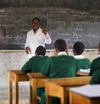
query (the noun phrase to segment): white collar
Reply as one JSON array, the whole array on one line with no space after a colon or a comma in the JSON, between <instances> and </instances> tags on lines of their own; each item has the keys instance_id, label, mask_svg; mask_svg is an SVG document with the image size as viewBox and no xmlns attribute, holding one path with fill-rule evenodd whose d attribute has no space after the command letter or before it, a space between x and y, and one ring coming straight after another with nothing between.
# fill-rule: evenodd
<instances>
[{"instance_id":1,"label":"white collar","mask_svg":"<svg viewBox=\"0 0 100 104\"><path fill-rule=\"evenodd\" d=\"M58 56L61 55L67 55L67 53L65 52L60 52L59 51Z\"/></svg>"},{"instance_id":2,"label":"white collar","mask_svg":"<svg viewBox=\"0 0 100 104\"><path fill-rule=\"evenodd\" d=\"M82 55L77 55L75 56L74 57L74 58L79 59L84 58L84 56Z\"/></svg>"},{"instance_id":3,"label":"white collar","mask_svg":"<svg viewBox=\"0 0 100 104\"><path fill-rule=\"evenodd\" d=\"M43 57L43 55L34 55L36 56Z\"/></svg>"}]
</instances>

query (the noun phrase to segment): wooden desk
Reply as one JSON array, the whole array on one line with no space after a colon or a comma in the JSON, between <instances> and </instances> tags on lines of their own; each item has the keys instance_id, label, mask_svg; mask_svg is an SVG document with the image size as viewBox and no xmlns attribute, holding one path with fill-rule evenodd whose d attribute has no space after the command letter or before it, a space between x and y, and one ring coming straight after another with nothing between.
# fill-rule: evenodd
<instances>
[{"instance_id":1,"label":"wooden desk","mask_svg":"<svg viewBox=\"0 0 100 104\"><path fill-rule=\"evenodd\" d=\"M45 81L47 81L48 77L44 76L40 73L30 73L26 74L30 77L30 104L38 104L37 97L37 88L45 87Z\"/></svg>"},{"instance_id":2,"label":"wooden desk","mask_svg":"<svg viewBox=\"0 0 100 104\"><path fill-rule=\"evenodd\" d=\"M28 81L28 76L24 73L23 73L19 70L8 70L8 99L9 103L7 104L12 104L12 99L13 101L12 96L12 82L15 82L15 95L14 93L15 100L15 104L16 104L20 103L17 101L19 101L18 96L18 82L23 81Z\"/></svg>"},{"instance_id":3,"label":"wooden desk","mask_svg":"<svg viewBox=\"0 0 100 104\"><path fill-rule=\"evenodd\" d=\"M100 104L100 97L94 98L89 98L85 96L83 96L79 94L72 91L69 92L70 100L70 104Z\"/></svg>"},{"instance_id":4,"label":"wooden desk","mask_svg":"<svg viewBox=\"0 0 100 104\"><path fill-rule=\"evenodd\" d=\"M69 92L65 90L67 90L71 87L81 86L89 83L89 82L91 78L90 76L86 77L77 77L69 78L65 78L51 79L46 82L46 87L45 85L46 89L46 104L51 104L51 96L59 97L61 100L61 104L67 104L68 100L67 102L67 98L69 98Z\"/></svg>"}]
</instances>

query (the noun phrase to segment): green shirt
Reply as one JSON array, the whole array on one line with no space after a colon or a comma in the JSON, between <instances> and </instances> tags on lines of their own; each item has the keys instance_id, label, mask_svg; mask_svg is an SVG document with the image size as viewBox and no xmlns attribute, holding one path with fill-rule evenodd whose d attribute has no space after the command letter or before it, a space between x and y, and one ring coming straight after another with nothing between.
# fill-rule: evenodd
<instances>
[{"instance_id":1,"label":"green shirt","mask_svg":"<svg viewBox=\"0 0 100 104\"><path fill-rule=\"evenodd\" d=\"M79 66L80 67L79 70L82 69L86 70L90 69L91 64L90 60L86 58L81 58L83 59L76 59Z\"/></svg>"},{"instance_id":2,"label":"green shirt","mask_svg":"<svg viewBox=\"0 0 100 104\"><path fill-rule=\"evenodd\" d=\"M42 74L45 76L49 76L51 78L55 78L70 77L75 77L78 70L78 65L76 59L74 57L65 55L61 55L57 56L58 57L53 56L47 59L46 63L44 65L41 70Z\"/></svg>"},{"instance_id":3,"label":"green shirt","mask_svg":"<svg viewBox=\"0 0 100 104\"><path fill-rule=\"evenodd\" d=\"M21 69L22 72L26 73L31 72L29 73L36 72L41 72L41 69L43 65L47 59L49 57L45 56L36 56L32 57L30 60L29 58L29 62L28 60L23 67Z\"/></svg>"},{"instance_id":4,"label":"green shirt","mask_svg":"<svg viewBox=\"0 0 100 104\"><path fill-rule=\"evenodd\" d=\"M92 75L96 70L100 69L100 57L97 58L93 60L90 68L91 70L90 71L90 75Z\"/></svg>"},{"instance_id":5,"label":"green shirt","mask_svg":"<svg viewBox=\"0 0 100 104\"><path fill-rule=\"evenodd\" d=\"M100 84L100 70L98 70L94 72L90 81L90 84Z\"/></svg>"}]
</instances>

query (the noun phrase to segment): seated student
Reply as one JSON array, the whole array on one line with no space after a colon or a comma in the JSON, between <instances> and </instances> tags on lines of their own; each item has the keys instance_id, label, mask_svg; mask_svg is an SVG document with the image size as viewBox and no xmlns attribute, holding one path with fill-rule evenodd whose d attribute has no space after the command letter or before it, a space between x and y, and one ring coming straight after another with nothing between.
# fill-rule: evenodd
<instances>
[{"instance_id":1,"label":"seated student","mask_svg":"<svg viewBox=\"0 0 100 104\"><path fill-rule=\"evenodd\" d=\"M84 58L84 56L82 54L84 51L85 46L84 45L82 42L77 42L73 45L73 49L74 57L77 61L80 68L81 69L87 70L90 69L91 62L90 61L88 58Z\"/></svg>"},{"instance_id":2,"label":"seated student","mask_svg":"<svg viewBox=\"0 0 100 104\"><path fill-rule=\"evenodd\" d=\"M93 74L91 80L90 79L90 84L100 84L100 70L96 70Z\"/></svg>"},{"instance_id":3,"label":"seated student","mask_svg":"<svg viewBox=\"0 0 100 104\"><path fill-rule=\"evenodd\" d=\"M56 78L71 77L75 77L78 70L78 66L77 62L74 57L70 56L67 55L66 51L67 45L66 47L66 43L63 39L59 39L54 43L54 47L55 55L57 56L53 56L47 59L47 60L43 66L41 70L42 74L45 76L49 76L51 78ZM43 94L42 92L41 100L41 104L46 104L45 97L45 90ZM52 100L52 104L58 104L60 103L59 99L60 100L59 98L54 98L53 96Z\"/></svg>"},{"instance_id":4,"label":"seated student","mask_svg":"<svg viewBox=\"0 0 100 104\"><path fill-rule=\"evenodd\" d=\"M40 72L41 72L41 69L46 60L47 60L48 56L45 56L46 50L43 46L38 46L36 49L35 53L35 57L34 55L30 60L29 58L29 62L28 60L25 64L21 69L22 72L26 73L30 73L35 72L33 73ZM38 88L37 91L37 95L40 96L41 96L42 90L44 88Z\"/></svg>"},{"instance_id":5,"label":"seated student","mask_svg":"<svg viewBox=\"0 0 100 104\"><path fill-rule=\"evenodd\" d=\"M35 52L35 56L33 56L30 60L29 58L29 62L28 60L21 69L22 72L27 73L29 73L32 72L30 73L35 72L40 72L42 67L46 60L47 60L48 56L45 56L46 50L43 46L38 46Z\"/></svg>"},{"instance_id":6,"label":"seated student","mask_svg":"<svg viewBox=\"0 0 100 104\"><path fill-rule=\"evenodd\" d=\"M97 58L92 61L90 69L91 69L90 72L90 74L88 75L92 76L92 75L95 71L100 69L100 43L99 41L98 50L99 54Z\"/></svg>"}]
</instances>

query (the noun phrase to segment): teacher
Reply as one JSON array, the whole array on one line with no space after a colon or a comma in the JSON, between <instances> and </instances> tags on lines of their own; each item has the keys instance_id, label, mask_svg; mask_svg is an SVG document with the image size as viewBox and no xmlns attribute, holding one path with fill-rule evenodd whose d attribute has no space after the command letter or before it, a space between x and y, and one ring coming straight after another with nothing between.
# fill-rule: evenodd
<instances>
[{"instance_id":1,"label":"teacher","mask_svg":"<svg viewBox=\"0 0 100 104\"><path fill-rule=\"evenodd\" d=\"M40 19L36 17L32 19L32 25L33 29L28 32L27 35L25 46L25 50L28 55L29 58L33 57L34 55L35 57L35 51L37 47L41 45L45 47L45 44L51 44L51 42L52 42L50 37L47 31L45 30L47 29L41 29L40 26Z\"/></svg>"}]
</instances>

